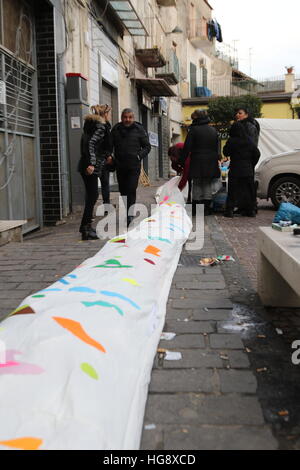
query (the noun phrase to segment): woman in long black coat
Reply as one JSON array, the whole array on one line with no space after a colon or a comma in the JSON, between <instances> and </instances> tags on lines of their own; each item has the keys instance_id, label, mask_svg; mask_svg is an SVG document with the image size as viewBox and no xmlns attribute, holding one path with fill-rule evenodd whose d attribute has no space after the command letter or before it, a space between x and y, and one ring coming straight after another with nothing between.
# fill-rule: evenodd
<instances>
[{"instance_id":1,"label":"woman in long black coat","mask_svg":"<svg viewBox=\"0 0 300 470\"><path fill-rule=\"evenodd\" d=\"M210 121L206 110L195 110L191 117L193 121L184 144L182 155L183 161L190 155L191 159L190 168L190 175L193 185L192 193L193 215L196 215L196 208L197 204L205 204L205 214L210 214L210 207L212 199L212 181L220 176L220 171L218 162L219 158L219 141L218 134L214 127L209 125Z\"/></svg>"},{"instance_id":2,"label":"woman in long black coat","mask_svg":"<svg viewBox=\"0 0 300 470\"><path fill-rule=\"evenodd\" d=\"M257 120L252 117L247 108L242 107L235 110L235 120L243 125L247 134L252 140L255 145L258 146L259 137L260 133L260 126Z\"/></svg>"},{"instance_id":3,"label":"woman in long black coat","mask_svg":"<svg viewBox=\"0 0 300 470\"><path fill-rule=\"evenodd\" d=\"M230 136L223 150L224 155L230 157L230 165L228 181L228 195L226 207L225 217L233 217L233 213L234 207L238 207L241 214L250 217L255 217L256 198L254 178L254 169L260 157L260 152L256 145L245 130L245 127L242 123L238 122L231 127Z\"/></svg>"}]
</instances>

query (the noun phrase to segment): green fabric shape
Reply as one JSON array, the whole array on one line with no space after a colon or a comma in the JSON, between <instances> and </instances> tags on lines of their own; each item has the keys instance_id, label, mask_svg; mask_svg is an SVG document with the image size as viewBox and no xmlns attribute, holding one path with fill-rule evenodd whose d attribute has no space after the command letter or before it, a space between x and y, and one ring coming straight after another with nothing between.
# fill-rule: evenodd
<instances>
[{"instance_id":1,"label":"green fabric shape","mask_svg":"<svg viewBox=\"0 0 300 470\"><path fill-rule=\"evenodd\" d=\"M90 364L86 363L82 363L81 366L82 371L92 378L96 380L100 379L96 371Z\"/></svg>"},{"instance_id":2,"label":"green fabric shape","mask_svg":"<svg viewBox=\"0 0 300 470\"><path fill-rule=\"evenodd\" d=\"M109 239L109 243L125 243L126 241L127 240L123 237L117 237L115 238L114 238L110 240Z\"/></svg>"},{"instance_id":3,"label":"green fabric shape","mask_svg":"<svg viewBox=\"0 0 300 470\"><path fill-rule=\"evenodd\" d=\"M126 265L122 265L119 260L113 259L109 259L111 260L106 260L104 265L99 265L93 267L97 268L132 268L133 266Z\"/></svg>"},{"instance_id":4,"label":"green fabric shape","mask_svg":"<svg viewBox=\"0 0 300 470\"><path fill-rule=\"evenodd\" d=\"M45 295L33 295L32 298L41 298L45 297Z\"/></svg>"},{"instance_id":5,"label":"green fabric shape","mask_svg":"<svg viewBox=\"0 0 300 470\"><path fill-rule=\"evenodd\" d=\"M104 307L113 308L122 316L124 316L124 312L116 305L105 301L98 301L92 302L82 301L84 302L80 302L86 307L89 307L100 306Z\"/></svg>"}]
</instances>

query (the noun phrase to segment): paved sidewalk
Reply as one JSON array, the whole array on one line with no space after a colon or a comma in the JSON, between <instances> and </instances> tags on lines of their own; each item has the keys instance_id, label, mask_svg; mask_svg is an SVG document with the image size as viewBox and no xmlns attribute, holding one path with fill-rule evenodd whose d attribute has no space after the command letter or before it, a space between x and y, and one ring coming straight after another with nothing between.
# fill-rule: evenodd
<instances>
[{"instance_id":1,"label":"paved sidewalk","mask_svg":"<svg viewBox=\"0 0 300 470\"><path fill-rule=\"evenodd\" d=\"M77 213L68 217L65 222L55 227L45 227L24 237L24 243L10 243L0 248L0 320L14 310L24 298L48 286L71 271L84 260L94 255L103 247L107 240L86 241L82 243L80 234L78 230L82 213ZM142 202L148 206L155 203L153 196L157 187L165 181L161 181L150 187L138 187L138 202ZM118 204L119 193L111 193L111 201L114 206ZM100 218L96 218L95 226Z\"/></svg>"},{"instance_id":2,"label":"paved sidewalk","mask_svg":"<svg viewBox=\"0 0 300 470\"><path fill-rule=\"evenodd\" d=\"M249 357L240 334L226 328L234 318L235 309L230 299L230 294L220 267L201 268L198 263L201 257L218 255L210 235L211 229L207 224L204 249L197 253L184 251L171 288L164 331L177 333L173 341L161 341L159 347L182 353L182 359L177 361L160 361L156 359L152 376L145 418L145 424L142 441L142 449L188 450L197 449L206 450L229 449L275 449L279 446L272 434L271 426L265 423L264 417L257 395L257 381L250 364Z\"/></svg>"},{"instance_id":3,"label":"paved sidewalk","mask_svg":"<svg viewBox=\"0 0 300 470\"><path fill-rule=\"evenodd\" d=\"M271 202L261 200L259 203L259 210L256 218L252 218L236 216L232 219L225 218L222 214L218 215L217 217L227 241L232 245L254 288L257 288L257 248L256 244L258 227L263 226L270 226L275 216L275 209Z\"/></svg>"}]
</instances>

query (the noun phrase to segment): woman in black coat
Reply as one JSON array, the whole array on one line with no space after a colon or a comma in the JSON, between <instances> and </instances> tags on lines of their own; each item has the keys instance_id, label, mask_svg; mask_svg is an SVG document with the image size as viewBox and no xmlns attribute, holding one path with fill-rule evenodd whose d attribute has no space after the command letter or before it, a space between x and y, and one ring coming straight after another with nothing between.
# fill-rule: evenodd
<instances>
[{"instance_id":1,"label":"woman in black coat","mask_svg":"<svg viewBox=\"0 0 300 470\"><path fill-rule=\"evenodd\" d=\"M82 235L82 240L91 240L98 239L96 232L91 226L94 207L98 199L99 192L98 189L98 178L100 178L102 187L103 203L109 204L109 174L108 165L112 165L112 159L111 155L112 151L110 132L111 126L109 122L109 117L111 109L108 105L97 105L91 107L92 113L86 116L81 139L81 157L78 164L78 170L82 177L85 187L85 206L79 230Z\"/></svg>"},{"instance_id":2,"label":"woman in black coat","mask_svg":"<svg viewBox=\"0 0 300 470\"><path fill-rule=\"evenodd\" d=\"M230 132L230 136L223 150L224 155L230 157L230 165L228 181L228 195L226 207L225 217L233 217L233 213L234 207L238 207L241 214L250 217L255 217L256 197L255 192L254 173L254 169L260 157L260 152L253 141L247 133L244 125L240 122L236 122L231 128Z\"/></svg>"},{"instance_id":3,"label":"woman in black coat","mask_svg":"<svg viewBox=\"0 0 300 470\"><path fill-rule=\"evenodd\" d=\"M247 134L252 140L255 145L258 146L259 137L260 133L260 126L257 120L254 119L246 108L238 108L235 112L235 118L236 122L240 122L244 127Z\"/></svg>"},{"instance_id":4,"label":"woman in black coat","mask_svg":"<svg viewBox=\"0 0 300 470\"><path fill-rule=\"evenodd\" d=\"M219 141L218 134L214 127L209 125L210 120L206 111L199 109L192 114L193 121L186 138L181 158L185 161L189 154L191 158L190 169L190 177L193 183L192 195L193 215L196 215L196 208L197 204L205 204L205 214L210 214L210 207L212 199L212 181L220 176L219 161Z\"/></svg>"}]
</instances>

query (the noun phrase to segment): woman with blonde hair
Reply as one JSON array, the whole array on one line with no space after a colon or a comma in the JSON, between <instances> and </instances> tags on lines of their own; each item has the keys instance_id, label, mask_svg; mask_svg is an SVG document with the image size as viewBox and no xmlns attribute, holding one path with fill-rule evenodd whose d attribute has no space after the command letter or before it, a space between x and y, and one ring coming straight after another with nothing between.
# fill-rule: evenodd
<instances>
[{"instance_id":1,"label":"woman with blonde hair","mask_svg":"<svg viewBox=\"0 0 300 470\"><path fill-rule=\"evenodd\" d=\"M98 187L98 176L101 181L103 200L104 203L109 203L109 173L106 166L112 164L110 134L111 126L109 120L111 108L108 104L104 105L96 105L91 107L91 113L86 116L83 129L83 134L81 140L81 157L78 166L78 170L82 176L85 187L85 207L79 231L82 233L82 240L89 240L98 238L95 231L91 226L94 207L98 199L99 194Z\"/></svg>"}]
</instances>

